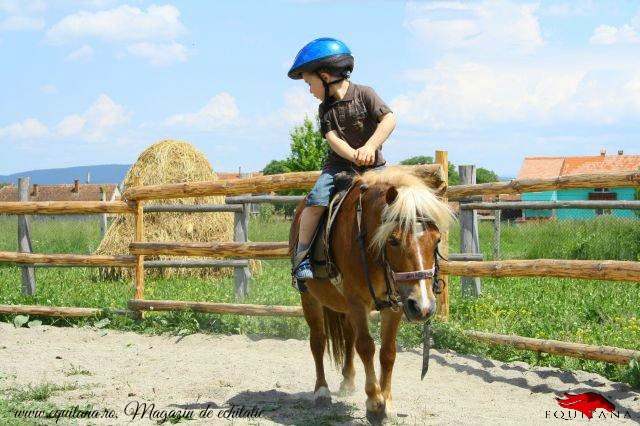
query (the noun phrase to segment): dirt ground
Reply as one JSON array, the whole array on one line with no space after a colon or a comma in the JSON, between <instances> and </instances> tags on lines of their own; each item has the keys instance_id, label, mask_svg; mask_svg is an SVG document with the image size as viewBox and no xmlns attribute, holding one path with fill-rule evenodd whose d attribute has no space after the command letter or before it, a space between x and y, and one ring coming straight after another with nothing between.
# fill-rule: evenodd
<instances>
[{"instance_id":1,"label":"dirt ground","mask_svg":"<svg viewBox=\"0 0 640 426\"><path fill-rule=\"evenodd\" d=\"M62 417L57 424L155 424L165 410L192 410L194 420L184 420L179 424L365 424L363 376L360 360L356 362L358 391L352 396L343 398L334 395L332 408L315 409L312 400L314 369L307 341L274 339L246 336L222 336L197 334L184 337L168 336L146 336L134 333L91 328L62 328L46 326L16 329L12 324L0 323L0 395L11 395L15 390L47 383L65 386L68 390L57 390L48 402L60 407L83 406L88 403L102 415L106 409L113 418L70 420ZM394 373L394 398L398 424L415 425L506 424L560 424L578 412L560 408L554 398L564 393L599 392L615 405L619 418L599 409L591 421L579 418L571 421L586 424L637 424L640 420L640 395L624 384L611 382L598 375L579 371L567 372L551 368L536 368L524 363L505 363L443 351L432 351L430 369L424 381L420 381L421 355L419 350L398 352ZM337 390L341 376L331 365L326 365L331 392ZM141 403L154 404L156 420L149 420L150 408L143 419L138 419L144 408ZM260 409L261 417L247 418L251 412L255 415ZM137 406L138 418L132 418Z\"/></svg>"}]
</instances>

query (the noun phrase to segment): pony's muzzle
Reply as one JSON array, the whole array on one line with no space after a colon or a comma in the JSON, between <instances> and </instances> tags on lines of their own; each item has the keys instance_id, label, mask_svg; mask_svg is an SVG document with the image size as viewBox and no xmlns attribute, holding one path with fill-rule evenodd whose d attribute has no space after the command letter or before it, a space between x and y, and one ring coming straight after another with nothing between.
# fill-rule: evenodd
<instances>
[{"instance_id":1,"label":"pony's muzzle","mask_svg":"<svg viewBox=\"0 0 640 426\"><path fill-rule=\"evenodd\" d=\"M429 320L436 312L436 302L427 298L418 298L408 297L403 305L405 314L408 320L413 322L417 322Z\"/></svg>"}]
</instances>

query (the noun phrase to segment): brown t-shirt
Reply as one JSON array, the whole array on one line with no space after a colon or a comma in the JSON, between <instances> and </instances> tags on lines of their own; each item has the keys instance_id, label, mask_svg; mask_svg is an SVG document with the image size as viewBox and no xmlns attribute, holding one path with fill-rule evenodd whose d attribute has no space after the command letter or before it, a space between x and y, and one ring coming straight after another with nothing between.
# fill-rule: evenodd
<instances>
[{"instance_id":1,"label":"brown t-shirt","mask_svg":"<svg viewBox=\"0 0 640 426\"><path fill-rule=\"evenodd\" d=\"M326 134L331 131L336 131L338 137L348 143L352 148L357 149L365 145L377 128L380 117L392 111L390 109L371 87L360 85L350 82L346 92L342 99L335 101L326 108L321 104L319 108L320 123L322 136L326 138ZM349 167L352 163L348 160L341 157L329 148L329 153L323 168L334 166ZM385 161L380 148L376 151L374 166L384 165Z\"/></svg>"}]
</instances>

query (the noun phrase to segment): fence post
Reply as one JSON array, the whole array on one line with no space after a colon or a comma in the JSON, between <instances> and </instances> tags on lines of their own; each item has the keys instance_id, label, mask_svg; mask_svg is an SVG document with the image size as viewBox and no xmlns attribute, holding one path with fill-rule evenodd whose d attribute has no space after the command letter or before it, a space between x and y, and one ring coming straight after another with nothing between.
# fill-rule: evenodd
<instances>
[{"instance_id":1,"label":"fence post","mask_svg":"<svg viewBox=\"0 0 640 426\"><path fill-rule=\"evenodd\" d=\"M234 242L248 242L248 224L250 209L251 208L249 203L243 203L242 206L243 207L242 212L238 212L234 213ZM236 301L243 301L249 291L249 286L250 272L248 266L240 266L234 268L235 286L235 297Z\"/></svg>"},{"instance_id":2,"label":"fence post","mask_svg":"<svg viewBox=\"0 0 640 426\"><path fill-rule=\"evenodd\" d=\"M135 290L134 299L144 299L144 255L136 255L135 278ZM144 242L144 225L143 206L144 202L138 199L135 203L136 212L135 210L135 242ZM139 311L136 315L136 319L143 319L143 312Z\"/></svg>"},{"instance_id":3,"label":"fence post","mask_svg":"<svg viewBox=\"0 0 640 426\"><path fill-rule=\"evenodd\" d=\"M440 319L447 322L449 315L449 276L445 274L442 274L441 278L443 282L442 291L437 297L437 314ZM447 186L449 182L448 177L448 151L436 150L435 155L435 162L441 165L443 173L443 180ZM449 253L449 236L448 232L443 232L440 236L441 240L439 246L439 250L443 257L447 258ZM448 203L448 198L444 195L441 200L445 203Z\"/></svg>"},{"instance_id":4,"label":"fence post","mask_svg":"<svg viewBox=\"0 0 640 426\"><path fill-rule=\"evenodd\" d=\"M474 210L469 210L460 208L460 249L461 253L479 253L478 225L477 212ZM481 285L480 278L476 277L461 277L461 291L463 296L471 295L472 296L479 296L481 293ZM476 170L474 165L459 165L460 183L464 185L476 183ZM461 205L466 202L470 202L474 199L470 197L460 200Z\"/></svg>"},{"instance_id":5,"label":"fence post","mask_svg":"<svg viewBox=\"0 0 640 426\"><path fill-rule=\"evenodd\" d=\"M107 213L102 213L100 216L100 231L101 239L104 239L107 229ZM106 192L104 188L105 187L101 187L101 201L105 202L106 200Z\"/></svg>"},{"instance_id":6,"label":"fence post","mask_svg":"<svg viewBox=\"0 0 640 426\"><path fill-rule=\"evenodd\" d=\"M32 253L32 247L30 235L30 218L26 215L18 215L18 246L19 252L26 253ZM22 278L22 295L34 295L36 290L35 273L33 266L21 266ZM29 202L29 189L30 181L29 177L18 178L19 202Z\"/></svg>"},{"instance_id":7,"label":"fence post","mask_svg":"<svg viewBox=\"0 0 640 426\"><path fill-rule=\"evenodd\" d=\"M494 218L493 229L494 233L493 256L494 261L500 260L500 249L501 217L501 210L497 208L494 212Z\"/></svg>"}]
</instances>

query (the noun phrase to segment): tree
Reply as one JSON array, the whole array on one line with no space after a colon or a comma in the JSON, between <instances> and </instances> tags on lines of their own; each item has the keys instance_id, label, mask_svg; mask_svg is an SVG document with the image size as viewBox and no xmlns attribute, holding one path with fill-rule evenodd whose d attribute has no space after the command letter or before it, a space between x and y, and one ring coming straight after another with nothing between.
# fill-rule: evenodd
<instances>
[{"instance_id":1,"label":"tree","mask_svg":"<svg viewBox=\"0 0 640 426\"><path fill-rule=\"evenodd\" d=\"M433 157L429 156L414 156L401 161L400 160L400 164L405 165L410 165L433 164L434 162ZM449 162L448 165L448 185L450 186L459 184L460 178L455 166L453 163Z\"/></svg>"},{"instance_id":2,"label":"tree","mask_svg":"<svg viewBox=\"0 0 640 426\"><path fill-rule=\"evenodd\" d=\"M275 174L286 173L291 171L288 166L286 160L273 160L264 167L262 171L264 175L270 175Z\"/></svg>"},{"instance_id":3,"label":"tree","mask_svg":"<svg viewBox=\"0 0 640 426\"><path fill-rule=\"evenodd\" d=\"M283 160L273 160L264 167L263 172L264 175L300 171L312 171L321 169L327 155L327 145L321 135L318 122L314 123L306 116L301 126L296 126L290 134L291 140L289 156Z\"/></svg>"},{"instance_id":4,"label":"tree","mask_svg":"<svg viewBox=\"0 0 640 426\"><path fill-rule=\"evenodd\" d=\"M499 178L496 173L491 170L489 170L481 167L476 169L476 183L481 184L479 183L484 183L495 182L499 181Z\"/></svg>"},{"instance_id":5,"label":"tree","mask_svg":"<svg viewBox=\"0 0 640 426\"><path fill-rule=\"evenodd\" d=\"M403 165L416 165L429 164L433 164L434 160L433 157L429 156L415 156L401 161L400 164Z\"/></svg>"},{"instance_id":6,"label":"tree","mask_svg":"<svg viewBox=\"0 0 640 426\"><path fill-rule=\"evenodd\" d=\"M264 175L303 171L312 171L321 169L327 155L328 148L321 134L318 120L315 124L312 120L306 117L300 126L295 126L291 133L290 153L286 159L282 160L272 160L264 167L262 171ZM295 208L294 204L286 204L275 209L287 215L291 215ZM276 192L280 195L303 195L309 191L303 190L288 190Z\"/></svg>"},{"instance_id":7,"label":"tree","mask_svg":"<svg viewBox=\"0 0 640 426\"><path fill-rule=\"evenodd\" d=\"M327 156L328 149L319 129L319 124L316 120L316 125L306 116L303 124L294 128L290 135L292 141L290 146L291 154L287 160L288 166L291 171L307 171L320 170Z\"/></svg>"}]
</instances>

